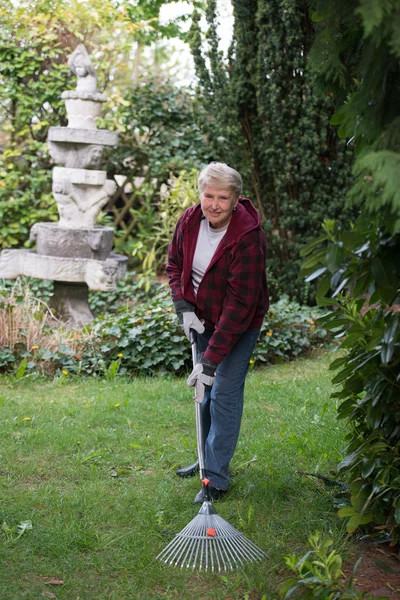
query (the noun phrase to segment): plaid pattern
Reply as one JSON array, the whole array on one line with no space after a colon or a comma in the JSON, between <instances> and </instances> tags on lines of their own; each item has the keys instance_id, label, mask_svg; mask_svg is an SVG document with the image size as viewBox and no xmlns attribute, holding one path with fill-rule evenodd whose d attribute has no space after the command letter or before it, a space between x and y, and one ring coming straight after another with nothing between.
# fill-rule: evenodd
<instances>
[{"instance_id":1,"label":"plaid pattern","mask_svg":"<svg viewBox=\"0 0 400 600\"><path fill-rule=\"evenodd\" d=\"M206 328L214 331L204 356L218 364L223 360L243 333L249 329L259 328L269 306L266 276L266 242L265 235L260 226L259 215L249 199L240 198L225 235L217 249L199 287L196 298L191 279L191 271L200 223L203 217L200 204L186 210L179 220L169 247L167 270L173 301L184 299L194 305L197 316L205 321Z\"/></svg>"}]
</instances>

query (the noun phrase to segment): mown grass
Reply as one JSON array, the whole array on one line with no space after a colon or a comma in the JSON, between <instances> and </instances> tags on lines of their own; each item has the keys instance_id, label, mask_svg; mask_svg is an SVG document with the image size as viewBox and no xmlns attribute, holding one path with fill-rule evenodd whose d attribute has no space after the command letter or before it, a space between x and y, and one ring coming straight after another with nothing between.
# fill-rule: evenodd
<instances>
[{"instance_id":1,"label":"mown grass","mask_svg":"<svg viewBox=\"0 0 400 600\"><path fill-rule=\"evenodd\" d=\"M329 397L331 389L327 355L253 372L248 377L245 410L239 444L232 465L232 487L228 497L216 505L217 512L270 554L264 564L250 565L234 573L202 574L172 569L154 561L157 554L199 511L191 502L199 487L199 479L182 480L175 476L175 469L194 460L196 451L193 402L184 380L160 378L110 381L85 379L51 381L3 380L0 389L0 522L14 528L22 521L32 520L32 529L13 542L0 529L0 599L13 600L43 598L43 593L61 600L190 599L275 599L284 574L283 554L306 552L308 535L316 530L331 532L337 540L344 540L344 523L337 517L332 496L296 471L329 473L341 457L344 444L344 429L335 419L335 405ZM63 585L50 584L49 580L63 580Z\"/></svg>"}]
</instances>

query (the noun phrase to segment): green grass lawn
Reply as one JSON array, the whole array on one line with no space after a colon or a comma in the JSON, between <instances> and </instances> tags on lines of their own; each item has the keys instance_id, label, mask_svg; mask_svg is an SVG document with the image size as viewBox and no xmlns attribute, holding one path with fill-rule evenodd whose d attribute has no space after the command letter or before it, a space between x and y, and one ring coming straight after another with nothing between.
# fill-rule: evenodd
<instances>
[{"instance_id":1,"label":"green grass lawn","mask_svg":"<svg viewBox=\"0 0 400 600\"><path fill-rule=\"evenodd\" d=\"M228 497L216 505L217 512L270 555L266 563L251 565L233 573L205 574L165 567L154 558L199 511L191 502L200 487L199 479L180 480L174 470L196 459L194 407L185 381L173 378L121 380L74 379L54 381L4 380L0 385L0 525L5 522L13 531L19 523L32 520L32 527L17 540L0 529L0 598L4 600L37 599L45 597L69 600L182 599L275 599L285 572L282 556L292 552L303 555L308 548L307 536L314 531L330 532L345 547L344 523L336 515L332 495L296 471L328 474L341 458L344 445L344 427L336 421L334 401L330 399L330 377L327 355L252 372L248 378L245 408L239 444L232 463L232 486ZM63 585L50 584L50 580L63 580Z\"/></svg>"}]
</instances>

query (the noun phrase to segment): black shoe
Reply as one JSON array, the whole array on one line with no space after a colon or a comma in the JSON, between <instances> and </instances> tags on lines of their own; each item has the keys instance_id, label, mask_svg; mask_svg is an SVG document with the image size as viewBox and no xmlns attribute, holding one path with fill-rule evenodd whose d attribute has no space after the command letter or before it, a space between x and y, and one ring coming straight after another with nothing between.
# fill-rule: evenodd
<instances>
[{"instance_id":1,"label":"black shoe","mask_svg":"<svg viewBox=\"0 0 400 600\"><path fill-rule=\"evenodd\" d=\"M187 467L182 468L176 471L177 475L183 478L186 478L191 477L197 474L199 470L199 464L197 460L195 463Z\"/></svg>"},{"instance_id":2,"label":"black shoe","mask_svg":"<svg viewBox=\"0 0 400 600\"><path fill-rule=\"evenodd\" d=\"M210 499L212 502L216 502L221 499L224 495L226 495L228 490L220 489L216 488L212 486L209 486L208 488ZM201 489L198 493L193 501L194 504L199 503L203 503L204 501L203 489Z\"/></svg>"}]
</instances>

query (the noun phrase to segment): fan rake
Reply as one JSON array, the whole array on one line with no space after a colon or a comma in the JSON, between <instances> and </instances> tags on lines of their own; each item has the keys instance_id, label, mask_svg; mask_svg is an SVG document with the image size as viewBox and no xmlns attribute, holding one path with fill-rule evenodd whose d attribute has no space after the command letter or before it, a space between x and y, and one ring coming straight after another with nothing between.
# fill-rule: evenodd
<instances>
[{"instance_id":1,"label":"fan rake","mask_svg":"<svg viewBox=\"0 0 400 600\"><path fill-rule=\"evenodd\" d=\"M266 554L240 532L217 514L211 502L208 487L210 482L205 477L205 467L201 412L201 402L196 401L196 428L200 475L204 500L197 516L179 533L172 540L156 558L168 565L202 571L228 571L248 563L262 560L268 558ZM196 365L197 351L197 345L192 331L191 336L193 364Z\"/></svg>"}]
</instances>

